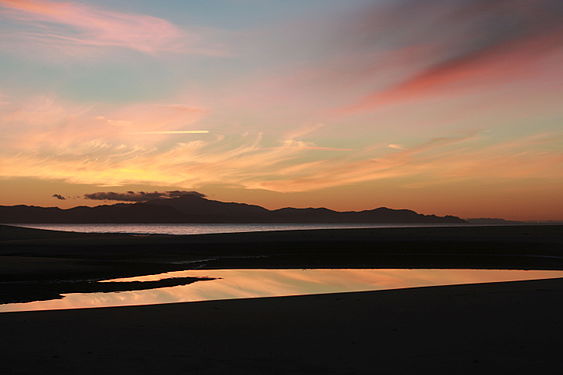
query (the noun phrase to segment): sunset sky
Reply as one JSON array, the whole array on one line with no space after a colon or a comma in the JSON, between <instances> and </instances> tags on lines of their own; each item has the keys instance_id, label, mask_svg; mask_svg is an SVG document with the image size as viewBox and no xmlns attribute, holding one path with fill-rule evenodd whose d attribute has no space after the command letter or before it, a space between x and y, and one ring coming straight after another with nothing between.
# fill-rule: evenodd
<instances>
[{"instance_id":1,"label":"sunset sky","mask_svg":"<svg viewBox=\"0 0 563 375\"><path fill-rule=\"evenodd\" d=\"M563 1L559 0L143 0L52 1L36 0L0 0L0 205L26 204L67 207L115 202L84 199L84 194L103 192L196 190L212 199L259 204L269 208L322 206L339 210L371 209L376 207L407 208L429 214L533 220L563 220Z\"/></svg>"}]
</instances>

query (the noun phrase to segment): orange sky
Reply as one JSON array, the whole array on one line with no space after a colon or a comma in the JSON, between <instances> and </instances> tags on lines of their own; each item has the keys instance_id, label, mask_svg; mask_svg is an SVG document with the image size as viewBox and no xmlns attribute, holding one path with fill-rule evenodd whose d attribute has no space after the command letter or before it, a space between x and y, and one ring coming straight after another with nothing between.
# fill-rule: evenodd
<instances>
[{"instance_id":1,"label":"orange sky","mask_svg":"<svg viewBox=\"0 0 563 375\"><path fill-rule=\"evenodd\" d=\"M560 101L563 96L563 6L558 0L462 0L454 2L443 0L389 2L360 0L341 1L284 2L266 1L252 8L236 7L227 0L213 10L198 2L73 2L34 0L0 0L0 161L1 205L24 204L67 207L105 203L84 199L84 194L99 192L197 190L214 199L259 204L269 208L321 206L341 210L358 210L378 207L409 208L423 213L469 217L498 217L521 220L563 220L563 108Z\"/></svg>"}]
</instances>

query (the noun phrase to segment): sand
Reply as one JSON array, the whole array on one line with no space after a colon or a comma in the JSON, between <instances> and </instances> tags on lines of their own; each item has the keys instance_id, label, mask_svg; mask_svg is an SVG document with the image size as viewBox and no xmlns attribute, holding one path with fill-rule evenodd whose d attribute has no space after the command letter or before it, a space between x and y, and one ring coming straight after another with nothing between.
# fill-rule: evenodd
<instances>
[{"instance_id":1,"label":"sand","mask_svg":"<svg viewBox=\"0 0 563 375\"><path fill-rule=\"evenodd\" d=\"M339 229L171 236L160 235L146 236L70 233L4 226L0 225L0 281L17 281L74 278L82 274L90 278L114 277L120 274L130 275L162 272L170 270L194 267L187 262L198 261L197 268L450 268L505 268L563 269L563 225L476 227L436 227L414 228Z\"/></svg>"},{"instance_id":2,"label":"sand","mask_svg":"<svg viewBox=\"0 0 563 375\"><path fill-rule=\"evenodd\" d=\"M495 373L559 373L563 367L561 352L563 344L563 279L421 288L386 291L171 304L147 306L0 314L0 331L2 335L2 357L0 374L288 374L330 374L417 373L422 372L456 374Z\"/></svg>"}]
</instances>

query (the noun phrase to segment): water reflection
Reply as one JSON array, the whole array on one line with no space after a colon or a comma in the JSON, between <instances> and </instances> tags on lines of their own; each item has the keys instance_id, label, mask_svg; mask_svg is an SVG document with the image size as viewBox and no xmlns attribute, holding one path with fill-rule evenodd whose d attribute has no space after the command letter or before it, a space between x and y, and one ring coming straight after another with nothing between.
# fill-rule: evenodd
<instances>
[{"instance_id":1,"label":"water reflection","mask_svg":"<svg viewBox=\"0 0 563 375\"><path fill-rule=\"evenodd\" d=\"M63 299L37 302L0 305L0 312L100 307L154 304L239 298L297 295L340 292L378 290L427 286L550 278L563 277L563 271L471 270L369 269L355 269L265 270L189 270L141 277L117 279L106 281L151 281L174 277L210 277L216 280L198 282L187 285L146 290L108 293L78 293L65 295Z\"/></svg>"}]
</instances>

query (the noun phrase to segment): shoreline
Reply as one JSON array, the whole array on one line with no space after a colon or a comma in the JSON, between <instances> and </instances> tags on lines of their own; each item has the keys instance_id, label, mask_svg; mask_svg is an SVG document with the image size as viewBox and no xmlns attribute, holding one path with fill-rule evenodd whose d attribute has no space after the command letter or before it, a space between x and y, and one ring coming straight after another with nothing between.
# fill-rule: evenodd
<instances>
[{"instance_id":1,"label":"shoreline","mask_svg":"<svg viewBox=\"0 0 563 375\"><path fill-rule=\"evenodd\" d=\"M142 236L119 234L63 232L0 225L0 301L12 301L16 297L26 301L64 293L64 281L95 281L193 269L226 269L371 268L476 269L512 269L563 270L563 226L552 225L542 226L435 227L399 228L326 229L191 235L183 236L159 235ZM42 282L49 287L33 288Z\"/></svg>"},{"instance_id":2,"label":"shoreline","mask_svg":"<svg viewBox=\"0 0 563 375\"><path fill-rule=\"evenodd\" d=\"M116 235L145 236L177 236L181 237L189 236L233 234L239 234L261 232L274 232L332 230L360 229L429 228L463 228L470 227L474 228L503 227L534 227L563 226L563 222L555 221L553 222L537 222L485 223L392 223L385 224L371 223L331 223L315 222L293 223L256 223L252 222L246 223L231 223L227 222L201 223L116 223L0 223L0 226L41 230L55 232ZM76 227L82 229L89 226L102 228L116 226L120 227L152 226L156 227L163 226L215 226L219 227L228 226L241 226L246 228L250 225L271 226L267 229L231 231L180 233L156 232L92 230L67 230L63 227Z\"/></svg>"}]
</instances>

